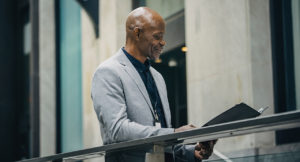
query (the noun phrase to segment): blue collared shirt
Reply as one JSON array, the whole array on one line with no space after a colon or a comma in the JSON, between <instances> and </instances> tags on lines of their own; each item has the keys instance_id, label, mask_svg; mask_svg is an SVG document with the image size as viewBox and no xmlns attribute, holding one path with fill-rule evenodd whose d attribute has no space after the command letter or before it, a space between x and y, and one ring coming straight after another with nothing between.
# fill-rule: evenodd
<instances>
[{"instance_id":1,"label":"blue collared shirt","mask_svg":"<svg viewBox=\"0 0 300 162\"><path fill-rule=\"evenodd\" d=\"M150 98L152 106L157 114L162 128L166 128L167 127L164 113L161 100L159 94L154 80L149 69L150 69L150 61L147 59L144 64L139 61L132 56L123 48L122 49L123 51L127 57L133 65L139 74L142 79L144 83Z\"/></svg>"}]
</instances>

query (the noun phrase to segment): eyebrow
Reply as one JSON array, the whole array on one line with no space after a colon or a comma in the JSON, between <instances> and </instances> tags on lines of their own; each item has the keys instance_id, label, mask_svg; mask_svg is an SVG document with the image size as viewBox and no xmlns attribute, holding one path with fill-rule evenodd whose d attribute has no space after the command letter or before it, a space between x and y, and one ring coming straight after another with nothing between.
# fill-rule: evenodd
<instances>
[{"instance_id":1,"label":"eyebrow","mask_svg":"<svg viewBox=\"0 0 300 162\"><path fill-rule=\"evenodd\" d=\"M153 34L157 34L162 35L165 33L163 32L153 32Z\"/></svg>"}]
</instances>

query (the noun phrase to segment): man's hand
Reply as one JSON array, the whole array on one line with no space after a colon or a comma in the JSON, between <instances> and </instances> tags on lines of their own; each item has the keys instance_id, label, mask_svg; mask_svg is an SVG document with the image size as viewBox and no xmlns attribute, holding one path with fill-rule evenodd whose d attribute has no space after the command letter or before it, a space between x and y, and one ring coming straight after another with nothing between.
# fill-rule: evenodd
<instances>
[{"instance_id":1,"label":"man's hand","mask_svg":"<svg viewBox=\"0 0 300 162\"><path fill-rule=\"evenodd\" d=\"M195 151L194 153L196 158L200 160L207 159L210 157L213 151L214 145L216 144L217 140L213 140L211 141L201 142L196 145L195 147Z\"/></svg>"},{"instance_id":2,"label":"man's hand","mask_svg":"<svg viewBox=\"0 0 300 162\"><path fill-rule=\"evenodd\" d=\"M213 141L209 141L198 143L197 144L195 147L194 156L198 159L200 160L207 159L210 157L213 151L214 145L216 144L217 140L211 140ZM197 127L191 124L183 126L182 127L176 128L174 132L180 132L189 130L197 128Z\"/></svg>"},{"instance_id":3,"label":"man's hand","mask_svg":"<svg viewBox=\"0 0 300 162\"><path fill-rule=\"evenodd\" d=\"M174 132L177 133L175 132L180 132L190 130L195 128L197 127L191 124L188 125L185 125L178 128L176 128Z\"/></svg>"}]
</instances>

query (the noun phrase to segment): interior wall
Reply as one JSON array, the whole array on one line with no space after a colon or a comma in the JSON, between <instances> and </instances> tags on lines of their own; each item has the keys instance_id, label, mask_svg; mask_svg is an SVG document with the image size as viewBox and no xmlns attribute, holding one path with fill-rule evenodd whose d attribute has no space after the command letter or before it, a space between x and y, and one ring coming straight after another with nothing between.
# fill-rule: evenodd
<instances>
[{"instance_id":1,"label":"interior wall","mask_svg":"<svg viewBox=\"0 0 300 162\"><path fill-rule=\"evenodd\" d=\"M264 106L270 106L270 109L264 114L269 114L273 112L273 94L271 57L270 36L270 28L268 8L269 0L264 0L256 1L248 0L232 1L212 0L210 1L200 0L198 1L185 1L186 37L186 44L188 48L187 59L188 122L201 126L210 119L238 103L243 102L257 109ZM225 152L257 147L259 141L257 135L252 134L241 136L219 140L215 148ZM263 135L263 140L268 139L263 143L266 147L274 144L274 134L270 136Z\"/></svg>"}]
</instances>

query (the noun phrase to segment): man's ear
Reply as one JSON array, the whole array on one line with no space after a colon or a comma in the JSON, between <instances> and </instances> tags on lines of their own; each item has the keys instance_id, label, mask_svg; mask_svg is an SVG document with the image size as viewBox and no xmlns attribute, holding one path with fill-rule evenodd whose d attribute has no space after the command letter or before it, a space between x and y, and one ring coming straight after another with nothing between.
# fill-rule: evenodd
<instances>
[{"instance_id":1,"label":"man's ear","mask_svg":"<svg viewBox=\"0 0 300 162\"><path fill-rule=\"evenodd\" d=\"M139 40L141 29L137 27L135 27L133 31L134 31L135 39L138 40Z\"/></svg>"}]
</instances>

